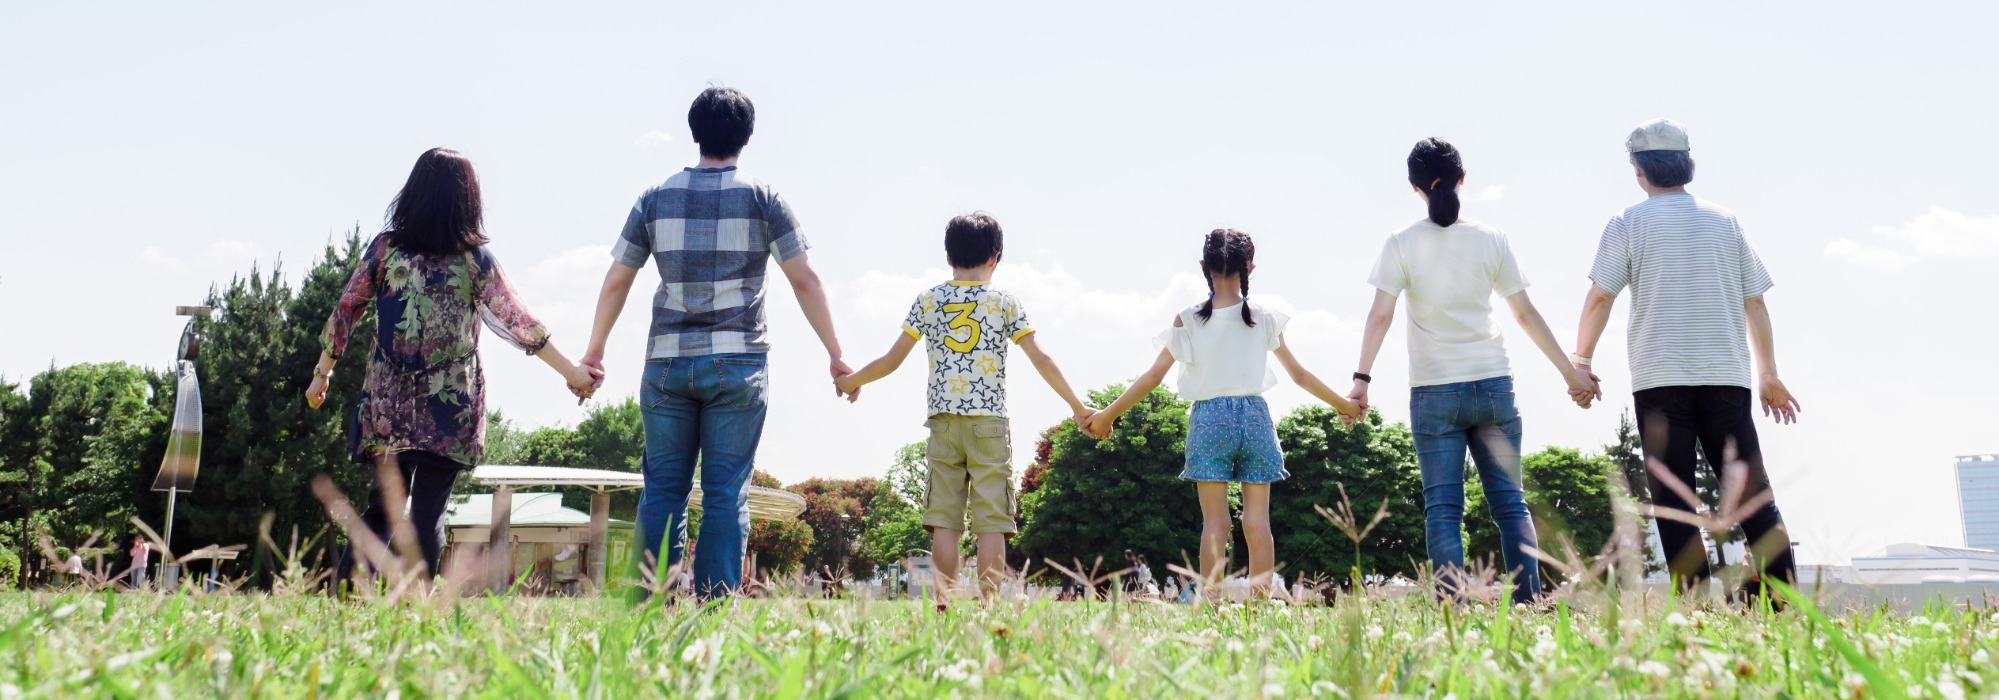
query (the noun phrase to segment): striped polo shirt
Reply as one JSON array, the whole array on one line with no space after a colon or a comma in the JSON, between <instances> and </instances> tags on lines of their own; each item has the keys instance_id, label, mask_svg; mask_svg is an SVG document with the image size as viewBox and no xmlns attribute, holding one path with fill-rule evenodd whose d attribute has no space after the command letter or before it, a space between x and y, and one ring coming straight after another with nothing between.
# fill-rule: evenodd
<instances>
[{"instance_id":1,"label":"striped polo shirt","mask_svg":"<svg viewBox=\"0 0 1999 700\"><path fill-rule=\"evenodd\" d=\"M805 253L809 246L787 204L773 189L730 166L725 168L689 168L644 193L636 203L611 253L618 263L642 269L650 259L657 263L661 281L654 298L647 358L655 359L737 353L768 353L764 284L770 258L782 263Z\"/></svg>"},{"instance_id":2,"label":"striped polo shirt","mask_svg":"<svg viewBox=\"0 0 1999 700\"><path fill-rule=\"evenodd\" d=\"M1665 386L1752 386L1744 300L1763 295L1774 283L1747 240L1733 212L1683 192L1656 195L1611 217L1602 236L1590 276L1596 287L1614 295L1631 288L1628 342L1634 392Z\"/></svg>"}]
</instances>

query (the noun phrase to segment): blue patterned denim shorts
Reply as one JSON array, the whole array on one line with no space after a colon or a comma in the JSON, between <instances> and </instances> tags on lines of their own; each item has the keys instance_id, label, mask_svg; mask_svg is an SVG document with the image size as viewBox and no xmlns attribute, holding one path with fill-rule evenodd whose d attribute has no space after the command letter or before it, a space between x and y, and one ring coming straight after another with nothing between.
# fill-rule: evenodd
<instances>
[{"instance_id":1,"label":"blue patterned denim shorts","mask_svg":"<svg viewBox=\"0 0 1999 700\"><path fill-rule=\"evenodd\" d=\"M1221 397L1194 402L1191 409L1186 447L1186 466L1180 476L1182 480L1265 484L1288 478L1281 450L1267 403L1261 396Z\"/></svg>"}]
</instances>

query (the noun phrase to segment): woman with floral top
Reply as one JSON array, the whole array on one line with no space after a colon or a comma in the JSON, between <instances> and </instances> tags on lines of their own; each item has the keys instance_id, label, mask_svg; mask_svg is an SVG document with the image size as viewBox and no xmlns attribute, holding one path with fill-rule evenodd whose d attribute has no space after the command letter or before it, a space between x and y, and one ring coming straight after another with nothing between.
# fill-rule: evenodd
<instances>
[{"instance_id":1,"label":"woman with floral top","mask_svg":"<svg viewBox=\"0 0 1999 700\"><path fill-rule=\"evenodd\" d=\"M382 542L390 540L387 505L408 498L408 520L428 573L438 573L444 512L457 476L482 458L485 429L485 382L478 350L480 321L518 349L541 358L562 375L573 393L583 399L592 395L602 373L570 362L549 340L549 332L522 306L485 242L479 184L469 160L454 151L437 147L422 154L390 208L386 228L369 244L321 335L322 353L306 394L313 409L323 403L335 360L342 355L356 326L371 308L375 312L374 343L347 440L350 458L377 466L363 522ZM340 558L336 581L346 581L354 565L352 543ZM399 532L395 538L406 549L411 536Z\"/></svg>"}]
</instances>

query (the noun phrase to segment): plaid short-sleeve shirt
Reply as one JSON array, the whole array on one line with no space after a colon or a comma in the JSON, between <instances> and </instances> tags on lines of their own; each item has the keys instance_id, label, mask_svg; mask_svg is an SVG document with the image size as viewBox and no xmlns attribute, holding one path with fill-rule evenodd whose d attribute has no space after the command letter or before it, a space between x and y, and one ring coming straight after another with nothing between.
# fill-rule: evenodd
<instances>
[{"instance_id":1,"label":"plaid short-sleeve shirt","mask_svg":"<svg viewBox=\"0 0 1999 700\"><path fill-rule=\"evenodd\" d=\"M654 299L647 355L648 359L768 352L763 286L770 259L782 263L805 253L808 245L787 204L772 188L734 168L689 168L643 194L636 203L611 254L618 263L641 269L649 259L657 261L661 282Z\"/></svg>"}]
</instances>

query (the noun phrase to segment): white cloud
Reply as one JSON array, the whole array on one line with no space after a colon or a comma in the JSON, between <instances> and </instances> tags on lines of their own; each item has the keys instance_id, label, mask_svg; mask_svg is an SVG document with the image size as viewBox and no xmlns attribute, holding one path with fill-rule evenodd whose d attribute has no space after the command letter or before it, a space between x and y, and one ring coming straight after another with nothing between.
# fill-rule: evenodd
<instances>
[{"instance_id":1,"label":"white cloud","mask_svg":"<svg viewBox=\"0 0 1999 700\"><path fill-rule=\"evenodd\" d=\"M1829 244L1825 249L1825 255L1843 260L1859 266L1889 270L1898 270L1906 268L1916 258L1911 255L1845 238L1840 238Z\"/></svg>"},{"instance_id":2,"label":"white cloud","mask_svg":"<svg viewBox=\"0 0 1999 700\"><path fill-rule=\"evenodd\" d=\"M1875 233L1912 244L1919 255L1933 255L1959 257L1986 257L1999 256L1999 216L1977 217L1931 205L1928 211L1896 227L1875 227Z\"/></svg>"},{"instance_id":3,"label":"white cloud","mask_svg":"<svg viewBox=\"0 0 1999 700\"><path fill-rule=\"evenodd\" d=\"M671 135L664 131L660 130L651 130L639 136L635 141L635 145L642 147L655 147L670 143L673 139Z\"/></svg>"},{"instance_id":4,"label":"white cloud","mask_svg":"<svg viewBox=\"0 0 1999 700\"><path fill-rule=\"evenodd\" d=\"M1507 185L1489 185L1479 189L1474 197L1474 202L1489 203L1493 203L1500 202L1506 193Z\"/></svg>"},{"instance_id":5,"label":"white cloud","mask_svg":"<svg viewBox=\"0 0 1999 700\"><path fill-rule=\"evenodd\" d=\"M187 265L183 260L165 253L157 247L146 247L139 256L142 263L176 273L186 271Z\"/></svg>"},{"instance_id":6,"label":"white cloud","mask_svg":"<svg viewBox=\"0 0 1999 700\"><path fill-rule=\"evenodd\" d=\"M1999 257L1999 216L1977 217L1932 205L1926 212L1896 226L1876 226L1872 233L1894 247L1843 238L1836 239L1825 248L1825 254L1860 266L1891 270L1903 269L1921 259L1933 257L1964 258Z\"/></svg>"}]
</instances>

